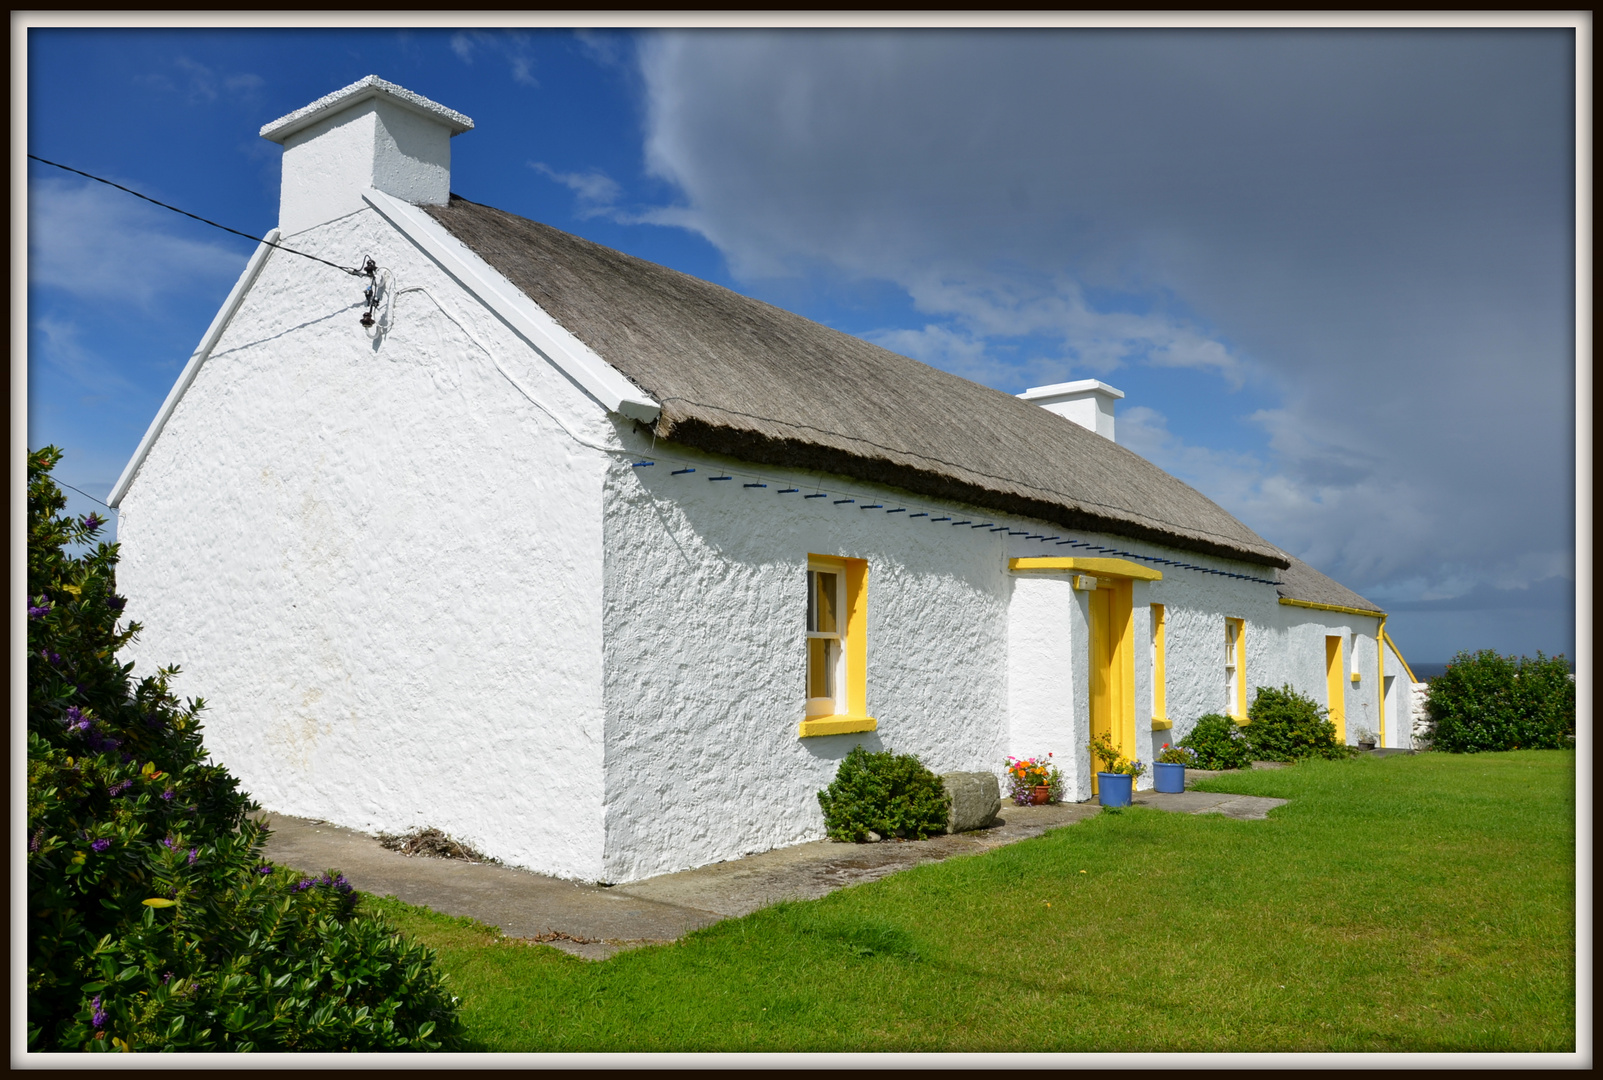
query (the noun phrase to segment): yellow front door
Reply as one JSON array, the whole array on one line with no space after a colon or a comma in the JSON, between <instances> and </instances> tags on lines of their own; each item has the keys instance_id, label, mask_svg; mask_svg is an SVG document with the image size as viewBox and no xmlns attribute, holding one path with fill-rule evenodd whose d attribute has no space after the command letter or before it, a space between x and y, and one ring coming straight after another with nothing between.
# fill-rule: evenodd
<instances>
[{"instance_id":1,"label":"yellow front door","mask_svg":"<svg viewBox=\"0 0 1603 1080\"><path fill-rule=\"evenodd\" d=\"M1326 636L1327 697L1328 717L1335 727L1336 741L1344 743L1346 739L1344 708L1345 689L1343 685L1344 666L1343 659L1343 636Z\"/></svg>"},{"instance_id":2,"label":"yellow front door","mask_svg":"<svg viewBox=\"0 0 1603 1080\"><path fill-rule=\"evenodd\" d=\"M1090 733L1093 738L1101 734L1109 735L1113 744L1125 757L1136 757L1134 718L1134 669L1131 636L1133 589L1130 580L1104 579L1089 596ZM1096 776L1103 764L1091 754L1092 795L1098 792Z\"/></svg>"}]
</instances>

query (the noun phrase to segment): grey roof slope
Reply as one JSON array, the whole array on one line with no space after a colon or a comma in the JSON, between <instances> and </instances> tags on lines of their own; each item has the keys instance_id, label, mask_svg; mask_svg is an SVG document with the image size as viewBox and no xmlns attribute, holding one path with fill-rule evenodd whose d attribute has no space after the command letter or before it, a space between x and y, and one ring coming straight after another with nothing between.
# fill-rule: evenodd
<instances>
[{"instance_id":1,"label":"grey roof slope","mask_svg":"<svg viewBox=\"0 0 1603 1080\"><path fill-rule=\"evenodd\" d=\"M1289 556L1290 566L1280 572L1277 590L1281 598L1373 611L1378 615L1385 614L1381 608L1297 558Z\"/></svg>"},{"instance_id":2,"label":"grey roof slope","mask_svg":"<svg viewBox=\"0 0 1603 1080\"><path fill-rule=\"evenodd\" d=\"M700 279L617 252L551 227L453 196L448 206L423 207L427 213L663 407L652 431L659 438L756 463L825 471L1045 521L1066 529L1102 531L1267 566L1287 567L1291 558L1195 490L1131 451L1051 412Z\"/></svg>"}]
</instances>

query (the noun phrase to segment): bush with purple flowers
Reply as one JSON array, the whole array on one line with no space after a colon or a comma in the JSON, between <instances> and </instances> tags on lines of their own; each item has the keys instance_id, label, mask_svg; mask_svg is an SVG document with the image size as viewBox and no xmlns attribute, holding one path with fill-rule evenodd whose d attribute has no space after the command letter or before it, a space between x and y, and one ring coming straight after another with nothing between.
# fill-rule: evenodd
<instances>
[{"instance_id":1,"label":"bush with purple flowers","mask_svg":"<svg viewBox=\"0 0 1603 1080\"><path fill-rule=\"evenodd\" d=\"M104 522L93 514L77 521L62 514L66 501L49 475L61 453L49 447L28 455L28 540L27 1045L30 1050L418 1050L460 1045L456 1000L445 991L431 952L405 940L379 919L355 912L356 891L334 870L313 878L262 863L266 826L249 816L257 808L224 768L210 763L200 736L201 700L182 702L169 689L176 667L136 681L116 655L141 629L118 621L125 603L115 592L116 546L102 542L76 556L68 549L93 543Z\"/></svg>"}]
</instances>

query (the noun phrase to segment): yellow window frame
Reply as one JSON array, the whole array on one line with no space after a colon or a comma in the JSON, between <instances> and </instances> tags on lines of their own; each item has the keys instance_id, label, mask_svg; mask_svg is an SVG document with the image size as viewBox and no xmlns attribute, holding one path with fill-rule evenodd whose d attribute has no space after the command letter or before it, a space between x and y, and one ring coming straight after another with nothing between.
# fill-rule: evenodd
<instances>
[{"instance_id":1,"label":"yellow window frame","mask_svg":"<svg viewBox=\"0 0 1603 1080\"><path fill-rule=\"evenodd\" d=\"M1241 618L1226 617L1226 645L1228 650L1233 646L1233 685L1228 692L1235 700L1227 702L1227 711L1240 725L1248 722L1247 710L1245 620Z\"/></svg>"},{"instance_id":2,"label":"yellow window frame","mask_svg":"<svg viewBox=\"0 0 1603 1080\"><path fill-rule=\"evenodd\" d=\"M1172 723L1167 716L1166 701L1166 614L1164 604L1152 603L1150 607L1152 639L1152 730L1163 730L1172 728Z\"/></svg>"},{"instance_id":3,"label":"yellow window frame","mask_svg":"<svg viewBox=\"0 0 1603 1080\"><path fill-rule=\"evenodd\" d=\"M835 556L809 554L806 569L840 574L844 583L844 619L839 621L843 671L837 687L837 711L829 715L803 717L798 730L799 737L877 730L877 721L867 713L866 688L867 644L867 560ZM839 709L843 700L844 710Z\"/></svg>"}]
</instances>

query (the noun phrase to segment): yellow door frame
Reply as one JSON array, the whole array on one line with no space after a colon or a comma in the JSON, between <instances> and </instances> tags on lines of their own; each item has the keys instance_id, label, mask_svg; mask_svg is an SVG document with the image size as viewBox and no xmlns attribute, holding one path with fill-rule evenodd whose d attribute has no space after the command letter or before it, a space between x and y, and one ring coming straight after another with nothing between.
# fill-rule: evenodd
<instances>
[{"instance_id":1,"label":"yellow door frame","mask_svg":"<svg viewBox=\"0 0 1603 1080\"><path fill-rule=\"evenodd\" d=\"M1346 742L1345 719L1345 696L1343 655L1344 647L1344 635L1327 635L1325 639L1326 650L1327 700L1328 716L1335 726L1337 742L1342 743Z\"/></svg>"},{"instance_id":2,"label":"yellow door frame","mask_svg":"<svg viewBox=\"0 0 1603 1080\"><path fill-rule=\"evenodd\" d=\"M1090 734L1094 736L1105 730L1124 757L1137 758L1134 676L1133 611L1133 581L1128 578L1097 578L1097 589L1088 596L1088 612L1090 627L1088 646L1088 670L1090 674ZM1101 764L1087 751L1091 763L1092 793L1097 794L1096 774Z\"/></svg>"}]
</instances>

